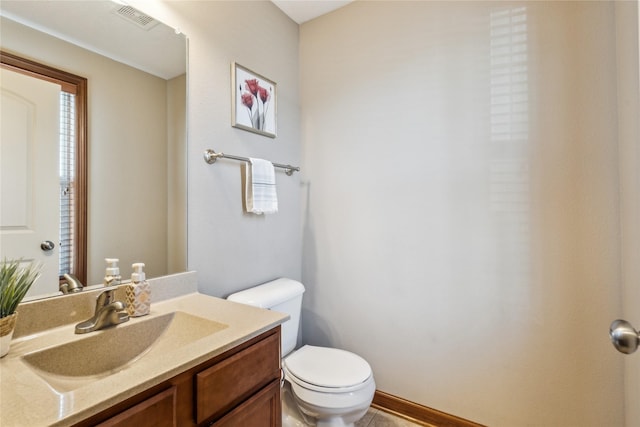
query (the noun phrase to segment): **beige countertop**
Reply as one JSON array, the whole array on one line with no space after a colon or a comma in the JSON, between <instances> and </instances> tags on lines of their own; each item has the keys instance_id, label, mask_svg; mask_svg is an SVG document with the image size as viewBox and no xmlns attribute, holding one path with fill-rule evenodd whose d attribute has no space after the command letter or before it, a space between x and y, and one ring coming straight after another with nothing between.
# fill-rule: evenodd
<instances>
[{"instance_id":1,"label":"beige countertop","mask_svg":"<svg viewBox=\"0 0 640 427\"><path fill-rule=\"evenodd\" d=\"M0 423L1 427L26 426L71 425L199 364L284 322L288 318L284 314L243 305L195 292L152 304L150 315L134 319L116 328L175 312L181 312L219 323L221 327L210 335L182 345L170 346L164 345L162 351L149 351L137 360L118 371L94 380L84 382L70 391L57 390L23 360L23 356L43 349L86 338L92 335L107 332L100 331L79 335L74 333L75 323L68 324L16 338L12 341L9 353L0 360ZM99 359L102 354L90 354L77 357ZM113 346L121 346L127 343L112 342Z\"/></svg>"}]
</instances>

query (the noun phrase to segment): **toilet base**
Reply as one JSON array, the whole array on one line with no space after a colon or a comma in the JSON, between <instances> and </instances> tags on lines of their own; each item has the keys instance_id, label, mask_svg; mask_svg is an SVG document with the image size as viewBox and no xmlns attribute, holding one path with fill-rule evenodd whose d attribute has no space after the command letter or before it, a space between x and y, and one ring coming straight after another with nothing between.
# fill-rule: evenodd
<instances>
[{"instance_id":1,"label":"toilet base","mask_svg":"<svg viewBox=\"0 0 640 427\"><path fill-rule=\"evenodd\" d=\"M365 416L370 406L375 388L375 384L372 378L368 383L367 392L372 398L353 406L344 406L334 409L330 409L326 407L320 408L306 401L294 393L292 387L298 387L285 380L282 390L282 411L283 427L307 427L311 426L324 427L353 427L356 422ZM302 390L297 388L299 392Z\"/></svg>"},{"instance_id":2,"label":"toilet base","mask_svg":"<svg viewBox=\"0 0 640 427\"><path fill-rule=\"evenodd\" d=\"M331 419L317 422L316 427L353 427L356 425L353 423L349 423L345 424L343 420L340 418L336 419Z\"/></svg>"},{"instance_id":3,"label":"toilet base","mask_svg":"<svg viewBox=\"0 0 640 427\"><path fill-rule=\"evenodd\" d=\"M289 382L285 382L281 389L282 427L311 427L315 425L314 420L306 419L305 415L300 412L298 408L291 390Z\"/></svg>"},{"instance_id":4,"label":"toilet base","mask_svg":"<svg viewBox=\"0 0 640 427\"><path fill-rule=\"evenodd\" d=\"M349 423L345 423L341 417L322 420L317 420L305 414L300 410L293 394L289 383L286 381L281 390L282 414L282 427L353 427L355 426L354 422ZM367 410L364 410L363 414L357 418L359 419L363 417Z\"/></svg>"}]
</instances>

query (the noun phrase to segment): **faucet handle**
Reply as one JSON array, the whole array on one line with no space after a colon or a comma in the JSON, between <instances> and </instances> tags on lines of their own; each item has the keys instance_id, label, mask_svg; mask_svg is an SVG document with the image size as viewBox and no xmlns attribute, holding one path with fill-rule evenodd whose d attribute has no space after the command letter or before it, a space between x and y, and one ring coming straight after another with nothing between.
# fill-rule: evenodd
<instances>
[{"instance_id":1,"label":"faucet handle","mask_svg":"<svg viewBox=\"0 0 640 427\"><path fill-rule=\"evenodd\" d=\"M114 293L115 289L108 289L99 294L96 300L96 310L105 306L112 303L114 299Z\"/></svg>"},{"instance_id":2,"label":"faucet handle","mask_svg":"<svg viewBox=\"0 0 640 427\"><path fill-rule=\"evenodd\" d=\"M126 303L125 303L121 301L115 301L111 303L110 303L115 311L122 311L126 309Z\"/></svg>"},{"instance_id":3,"label":"faucet handle","mask_svg":"<svg viewBox=\"0 0 640 427\"><path fill-rule=\"evenodd\" d=\"M125 322L129 320L129 316L125 310L127 305L122 301L115 301L115 288L105 290L99 294L96 300L96 309L93 317L76 325L75 331L77 335L98 330Z\"/></svg>"},{"instance_id":4,"label":"faucet handle","mask_svg":"<svg viewBox=\"0 0 640 427\"><path fill-rule=\"evenodd\" d=\"M110 310L109 317L110 322L115 325L125 322L129 320L129 316L126 311L126 303L120 301L116 301L108 305L108 309Z\"/></svg>"}]
</instances>

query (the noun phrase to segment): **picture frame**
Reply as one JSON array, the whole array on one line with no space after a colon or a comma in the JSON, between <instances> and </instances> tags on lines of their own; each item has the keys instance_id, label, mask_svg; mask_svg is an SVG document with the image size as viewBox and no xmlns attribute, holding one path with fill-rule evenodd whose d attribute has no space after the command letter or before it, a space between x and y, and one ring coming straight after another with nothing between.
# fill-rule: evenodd
<instances>
[{"instance_id":1,"label":"picture frame","mask_svg":"<svg viewBox=\"0 0 640 427\"><path fill-rule=\"evenodd\" d=\"M232 126L241 129L269 137L275 138L277 134L277 86L275 82L233 61L231 65L232 109Z\"/></svg>"}]
</instances>

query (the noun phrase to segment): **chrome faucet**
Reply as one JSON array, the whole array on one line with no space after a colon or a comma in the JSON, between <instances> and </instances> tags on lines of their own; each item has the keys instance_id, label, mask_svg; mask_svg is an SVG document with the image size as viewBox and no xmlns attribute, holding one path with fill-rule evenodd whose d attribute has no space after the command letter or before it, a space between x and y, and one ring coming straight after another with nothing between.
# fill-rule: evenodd
<instances>
[{"instance_id":1,"label":"chrome faucet","mask_svg":"<svg viewBox=\"0 0 640 427\"><path fill-rule=\"evenodd\" d=\"M63 276L66 281L59 286L59 290L64 294L74 293L82 291L84 287L78 278L73 275L69 274L64 274Z\"/></svg>"},{"instance_id":2,"label":"chrome faucet","mask_svg":"<svg viewBox=\"0 0 640 427\"><path fill-rule=\"evenodd\" d=\"M75 334L80 334L87 333L99 330L125 322L129 320L129 315L125 312L126 304L121 301L115 301L114 293L115 289L104 290L97 298L95 313L93 317L76 325L75 330Z\"/></svg>"}]
</instances>

